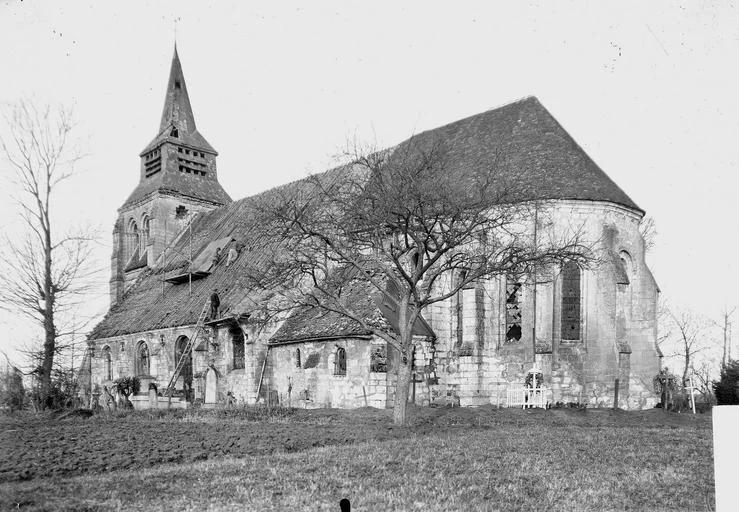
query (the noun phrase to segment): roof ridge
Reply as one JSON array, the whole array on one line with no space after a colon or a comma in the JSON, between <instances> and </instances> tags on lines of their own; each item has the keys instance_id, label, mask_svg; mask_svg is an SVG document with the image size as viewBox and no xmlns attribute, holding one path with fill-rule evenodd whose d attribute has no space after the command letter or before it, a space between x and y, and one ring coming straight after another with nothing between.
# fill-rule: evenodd
<instances>
[{"instance_id":1,"label":"roof ridge","mask_svg":"<svg viewBox=\"0 0 739 512\"><path fill-rule=\"evenodd\" d=\"M425 130L413 135L397 144L385 148L379 151L392 151L414 139L433 132L440 131L462 124L468 123L474 119L515 106L519 106L523 109L530 105L534 105L545 113L564 134L568 142L594 166L604 178L620 192L630 204L625 205L644 212L608 174L600 167L542 103L535 95L528 95L503 104L449 123ZM317 172L311 173L303 177L265 189L257 193L243 197L229 204L240 204L251 198L256 198L268 193L297 184L313 177L324 175L342 169L352 163L345 163ZM511 132L516 127L511 126ZM218 211L220 207L212 211ZM611 202L620 202L611 200Z\"/></svg>"},{"instance_id":2,"label":"roof ridge","mask_svg":"<svg viewBox=\"0 0 739 512\"><path fill-rule=\"evenodd\" d=\"M631 198L595 161L590 155L559 121L545 106L534 97L532 97L536 102L539 108L543 110L554 123L562 132L570 143L578 150L580 154L584 156L606 180L608 180L631 204L631 206L638 210L643 214L646 212L636 204Z\"/></svg>"},{"instance_id":3,"label":"roof ridge","mask_svg":"<svg viewBox=\"0 0 739 512\"><path fill-rule=\"evenodd\" d=\"M541 105L538 99L533 95L528 95L523 97L498 106L489 108L481 112L476 113L457 120L453 121L431 128L422 131L412 135L407 139L392 147L397 147L411 140L412 139L431 132L448 128L458 124L468 122L473 119L483 116L492 112L500 111L506 108L519 104L524 104L532 100Z\"/></svg>"}]
</instances>

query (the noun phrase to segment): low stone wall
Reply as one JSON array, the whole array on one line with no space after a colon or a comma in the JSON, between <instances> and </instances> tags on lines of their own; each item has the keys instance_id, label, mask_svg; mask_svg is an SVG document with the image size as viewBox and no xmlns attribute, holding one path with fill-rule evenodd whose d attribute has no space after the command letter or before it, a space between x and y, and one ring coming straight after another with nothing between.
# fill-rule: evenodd
<instances>
[{"instance_id":1,"label":"low stone wall","mask_svg":"<svg viewBox=\"0 0 739 512\"><path fill-rule=\"evenodd\" d=\"M186 401L179 398L172 398L171 401L165 397L158 396L155 404L153 404L148 395L141 394L130 396L129 399L133 405L135 410L143 410L155 408L160 409L186 409L189 405Z\"/></svg>"}]
</instances>

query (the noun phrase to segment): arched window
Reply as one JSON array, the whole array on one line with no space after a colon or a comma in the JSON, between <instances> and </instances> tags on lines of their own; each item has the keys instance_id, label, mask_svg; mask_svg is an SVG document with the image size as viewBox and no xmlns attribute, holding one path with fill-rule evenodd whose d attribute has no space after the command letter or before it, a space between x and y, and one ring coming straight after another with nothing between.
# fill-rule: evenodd
<instances>
[{"instance_id":1,"label":"arched window","mask_svg":"<svg viewBox=\"0 0 739 512\"><path fill-rule=\"evenodd\" d=\"M148 244L150 236L151 218L145 213L142 218L142 227L140 239L140 244L141 244L139 249L141 254L146 250L146 245Z\"/></svg>"},{"instance_id":2,"label":"arched window","mask_svg":"<svg viewBox=\"0 0 739 512\"><path fill-rule=\"evenodd\" d=\"M187 353L184 365L181 372L187 389L192 384L192 350L188 350ZM189 342L189 338L186 336L180 336L175 343L175 365L179 364L179 363L186 351L187 346Z\"/></svg>"},{"instance_id":3,"label":"arched window","mask_svg":"<svg viewBox=\"0 0 739 512\"><path fill-rule=\"evenodd\" d=\"M130 219L128 226L128 229L126 233L126 260L131 259L140 247L140 235L137 223L134 219Z\"/></svg>"},{"instance_id":4,"label":"arched window","mask_svg":"<svg viewBox=\"0 0 739 512\"><path fill-rule=\"evenodd\" d=\"M245 341L242 329L237 325L232 325L229 329L229 333L232 342L233 358L233 369L241 369L245 368Z\"/></svg>"},{"instance_id":5,"label":"arched window","mask_svg":"<svg viewBox=\"0 0 739 512\"><path fill-rule=\"evenodd\" d=\"M296 349L295 354L295 360L296 366L297 368L301 368L301 354L300 349Z\"/></svg>"},{"instance_id":6,"label":"arched window","mask_svg":"<svg viewBox=\"0 0 739 512\"><path fill-rule=\"evenodd\" d=\"M344 348L338 347L336 351L335 362L334 361L335 369L335 375L346 375L346 354Z\"/></svg>"},{"instance_id":7,"label":"arched window","mask_svg":"<svg viewBox=\"0 0 739 512\"><path fill-rule=\"evenodd\" d=\"M521 295L522 283L518 282L513 276L506 276L506 343L515 343L520 341L522 334Z\"/></svg>"},{"instance_id":8,"label":"arched window","mask_svg":"<svg viewBox=\"0 0 739 512\"><path fill-rule=\"evenodd\" d=\"M150 375L150 361L149 352L147 344L143 341L139 341L137 346L136 351L135 367L136 375L146 376Z\"/></svg>"},{"instance_id":9,"label":"arched window","mask_svg":"<svg viewBox=\"0 0 739 512\"><path fill-rule=\"evenodd\" d=\"M105 346L102 351L104 366L104 372L105 380L112 381L112 360L111 351L109 346Z\"/></svg>"},{"instance_id":10,"label":"arched window","mask_svg":"<svg viewBox=\"0 0 739 512\"><path fill-rule=\"evenodd\" d=\"M617 284L629 284L632 276L633 268L632 258L628 252L622 250L619 254L620 262L624 275Z\"/></svg>"},{"instance_id":11,"label":"arched window","mask_svg":"<svg viewBox=\"0 0 739 512\"><path fill-rule=\"evenodd\" d=\"M561 340L573 341L581 339L581 268L574 262L566 262L563 267L561 272L562 280L561 307Z\"/></svg>"}]
</instances>

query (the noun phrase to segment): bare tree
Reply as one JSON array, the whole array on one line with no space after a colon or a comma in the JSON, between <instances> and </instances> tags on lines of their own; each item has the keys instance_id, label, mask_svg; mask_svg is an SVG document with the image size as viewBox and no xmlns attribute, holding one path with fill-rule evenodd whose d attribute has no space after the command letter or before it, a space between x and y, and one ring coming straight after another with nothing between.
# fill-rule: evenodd
<instances>
[{"instance_id":1,"label":"bare tree","mask_svg":"<svg viewBox=\"0 0 739 512\"><path fill-rule=\"evenodd\" d=\"M581 242L580 231L555 233L549 226L546 205L531 201L520 201L523 191L510 187L505 178L512 173L503 172L508 163L501 153L483 170L466 170L463 176L449 164L449 148L442 142L418 145L411 143L387 152L363 151L355 147L345 155L351 163L327 173L309 177L297 187L286 187L259 206L259 229L264 230L265 240L275 240L268 262L256 262L249 277L252 286L273 294L273 310L285 312L295 307L317 308L353 320L365 331L380 337L398 352L394 422L405 424L413 351L420 339L412 334L420 316L429 306L452 297L470 284L495 277L532 275L568 261L587 263L589 251ZM398 314L397 325L390 328L384 320L365 315L348 291L358 283L385 296Z\"/></svg>"},{"instance_id":2,"label":"bare tree","mask_svg":"<svg viewBox=\"0 0 739 512\"><path fill-rule=\"evenodd\" d=\"M639 230L644 241L644 248L645 252L651 251L655 245L658 232L657 231L655 222L653 218L649 216L644 216L640 222L639 226Z\"/></svg>"},{"instance_id":3,"label":"bare tree","mask_svg":"<svg viewBox=\"0 0 739 512\"><path fill-rule=\"evenodd\" d=\"M722 313L721 323L712 322L722 330L723 336L723 353L721 366L725 367L731 359L731 331L732 325L731 318L736 310L736 306L730 310L726 307Z\"/></svg>"},{"instance_id":4,"label":"bare tree","mask_svg":"<svg viewBox=\"0 0 739 512\"><path fill-rule=\"evenodd\" d=\"M26 317L42 327L44 335L41 361L35 371L39 380L39 399L45 407L49 398L55 356L59 350L58 341L76 327L68 323L66 314L79 305L81 298L89 288L91 242L96 235L89 230L60 234L55 227L57 219L54 215L55 193L61 183L73 176L75 165L82 156L72 138L73 124L71 111L63 108L40 107L29 101L22 101L3 109L4 130L0 137L0 144L10 171L9 175L18 193L14 196L25 231L17 241L6 235L0 257L5 270L0 275L0 307Z\"/></svg>"},{"instance_id":5,"label":"bare tree","mask_svg":"<svg viewBox=\"0 0 739 512\"><path fill-rule=\"evenodd\" d=\"M681 384L686 387L688 376L695 362L696 356L701 353L710 349L714 342L707 330L707 322L689 312L684 311L677 313L671 310L670 314L674 328L674 333L671 335L674 348L673 356L679 357L682 361L683 370Z\"/></svg>"},{"instance_id":6,"label":"bare tree","mask_svg":"<svg viewBox=\"0 0 739 512\"><path fill-rule=\"evenodd\" d=\"M691 369L690 373L695 377L694 384L695 388L701 393L703 402L711 402L713 394L713 384L716 377L716 371L720 366L717 361L710 359L691 362Z\"/></svg>"}]
</instances>

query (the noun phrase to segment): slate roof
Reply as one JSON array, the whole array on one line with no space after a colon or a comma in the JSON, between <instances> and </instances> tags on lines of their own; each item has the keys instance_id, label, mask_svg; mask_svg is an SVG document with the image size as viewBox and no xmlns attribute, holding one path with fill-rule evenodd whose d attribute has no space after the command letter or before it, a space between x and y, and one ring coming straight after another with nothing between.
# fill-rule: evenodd
<instances>
[{"instance_id":1,"label":"slate roof","mask_svg":"<svg viewBox=\"0 0 739 512\"><path fill-rule=\"evenodd\" d=\"M410 144L424 149L441 140L444 144L448 160L446 168L461 180L467 179L472 172L488 169L499 151L506 163L495 171L497 175L494 180L511 191L513 201L545 199L565 199L609 201L643 212L621 188L607 176L535 97L527 97L518 101L421 133L402 143L394 153L399 156Z\"/></svg>"},{"instance_id":2,"label":"slate roof","mask_svg":"<svg viewBox=\"0 0 739 512\"><path fill-rule=\"evenodd\" d=\"M447 171L455 173L463 180L470 171L486 166L500 148L506 153L508 162L501 179L515 191L517 200L542 199L566 199L607 201L642 211L582 150L536 98L531 97L417 135L390 151L396 152L412 144L425 145L443 139L449 152ZM286 191L306 190L304 179L223 206L197 217L193 224L193 253L196 257L214 240L229 237L245 246L235 263L226 269L224 257L208 277L193 282L193 295L188 295L188 285L166 283L162 279L186 271L186 262L178 254L187 254L188 236L183 236L154 269L146 269L118 304L114 306L90 334L91 340L174 326L192 325L214 287L220 291L222 315L246 313L249 305L260 300L244 288L239 276L247 261L266 257L263 249L275 242L262 238L256 205ZM285 322L275 338L274 342L341 334L363 334L356 323L313 309L301 309ZM368 291L359 287L353 292L368 316L376 313L377 303ZM322 179L339 179L350 168L339 168L317 175ZM381 310L385 318L393 316L386 310Z\"/></svg>"},{"instance_id":3,"label":"slate roof","mask_svg":"<svg viewBox=\"0 0 739 512\"><path fill-rule=\"evenodd\" d=\"M271 339L272 344L277 344L294 341L322 338L341 337L363 335L370 335L371 331L366 330L355 321L345 316L316 307L301 307L288 317ZM363 281L353 281L347 285L344 291L345 304L351 304L353 310L375 325L387 325L382 316L373 298L374 290Z\"/></svg>"},{"instance_id":4,"label":"slate roof","mask_svg":"<svg viewBox=\"0 0 739 512\"><path fill-rule=\"evenodd\" d=\"M209 212L199 214L192 222L192 244L194 261L215 240L231 237L242 248L237 259L229 267L225 266L230 243L222 249L223 257L206 278L193 280L191 296L188 283L178 284L167 283L165 279L187 271L187 261L184 255L189 253L189 236L181 236L170 250L162 255L156 267L146 269L117 304L113 306L90 334L90 339L98 339L176 326L193 325L204 304L208 301L213 288L218 288L221 305L221 316L238 315L247 311L253 297L238 276L243 274L247 264L258 265L273 241L264 239L260 229L259 206L261 201L270 201L275 195L300 188L306 180L300 180L226 205ZM324 179L335 179L343 169L339 169L323 173Z\"/></svg>"},{"instance_id":5,"label":"slate roof","mask_svg":"<svg viewBox=\"0 0 739 512\"><path fill-rule=\"evenodd\" d=\"M141 181L125 201L124 206L139 200L156 191L164 193L173 193L211 202L220 205L229 203L233 200L224 190L219 182L215 179L176 172L172 172L165 170Z\"/></svg>"},{"instance_id":6,"label":"slate roof","mask_svg":"<svg viewBox=\"0 0 739 512\"><path fill-rule=\"evenodd\" d=\"M167 139L172 143L182 144L200 149L211 154L218 155L215 150L197 130L183 73L176 46L175 46L158 135L153 139L141 153L143 155ZM169 135L173 127L179 131L176 138Z\"/></svg>"},{"instance_id":7,"label":"slate roof","mask_svg":"<svg viewBox=\"0 0 739 512\"><path fill-rule=\"evenodd\" d=\"M341 314L318 307L298 307L286 320L270 339L270 344L278 344L324 338L370 335L372 332L363 328L359 323ZM398 316L394 307L390 306L392 302L366 279L359 277L357 272L351 272L355 276L346 282L342 289L341 295L343 304L348 305L363 318L368 325L384 330L393 329L398 332ZM424 318L419 317L412 329L412 334L427 337L436 337L433 331Z\"/></svg>"}]
</instances>

